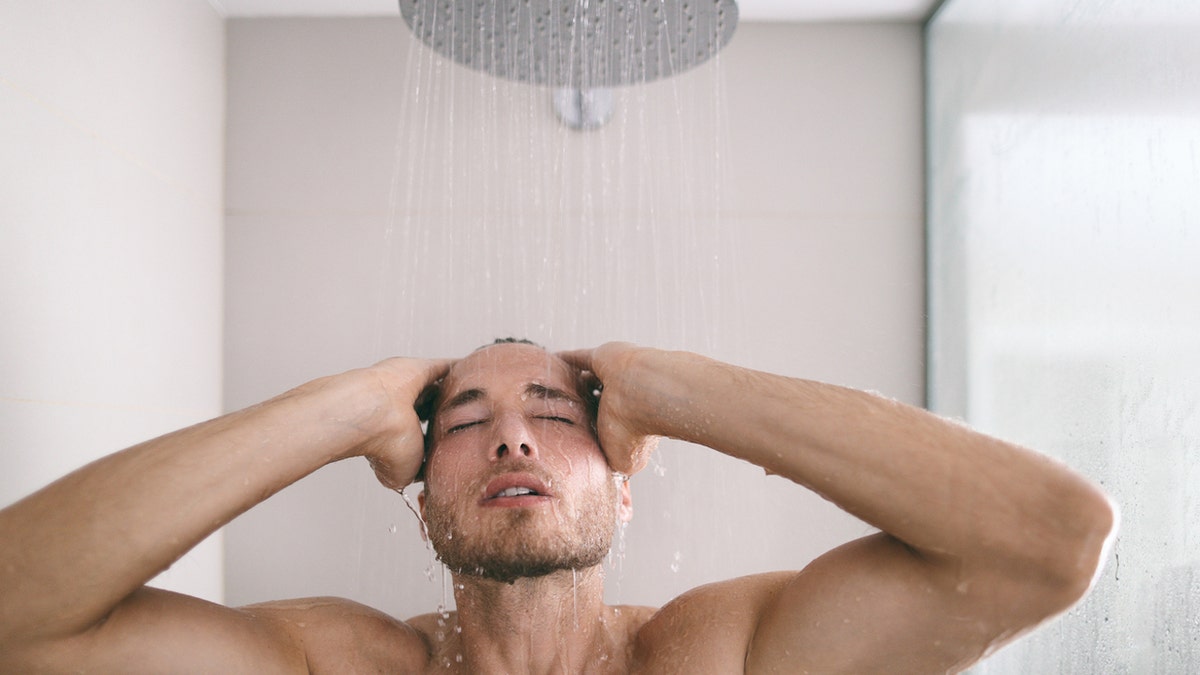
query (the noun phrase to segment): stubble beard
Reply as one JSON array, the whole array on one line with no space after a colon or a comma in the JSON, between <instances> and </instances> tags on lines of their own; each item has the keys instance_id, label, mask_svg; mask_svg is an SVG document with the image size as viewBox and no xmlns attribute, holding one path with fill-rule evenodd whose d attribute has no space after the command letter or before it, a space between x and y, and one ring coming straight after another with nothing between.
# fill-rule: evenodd
<instances>
[{"instance_id":1,"label":"stubble beard","mask_svg":"<svg viewBox=\"0 0 1200 675\"><path fill-rule=\"evenodd\" d=\"M582 570L599 564L610 549L615 527L617 487L610 482L605 489L598 486L580 497L573 507L560 504L549 507L489 509L487 522L463 523L468 518L455 508L455 504L438 493L426 492L426 518L429 538L440 560L454 573L485 578L512 584L516 579L541 577L561 570ZM555 524L552 530L545 525L551 518Z\"/></svg>"}]
</instances>

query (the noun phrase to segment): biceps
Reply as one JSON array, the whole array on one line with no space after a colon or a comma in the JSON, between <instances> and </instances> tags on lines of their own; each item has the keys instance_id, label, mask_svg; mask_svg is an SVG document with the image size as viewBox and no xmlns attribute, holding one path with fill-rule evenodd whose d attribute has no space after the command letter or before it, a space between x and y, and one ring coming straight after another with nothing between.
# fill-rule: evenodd
<instances>
[{"instance_id":1,"label":"biceps","mask_svg":"<svg viewBox=\"0 0 1200 675\"><path fill-rule=\"evenodd\" d=\"M184 595L143 587L121 603L105 621L86 633L66 639L31 655L42 668L51 671L79 671L138 673L189 672L238 672L273 673L306 672L303 654L281 630L256 616Z\"/></svg>"},{"instance_id":2,"label":"biceps","mask_svg":"<svg viewBox=\"0 0 1200 675\"><path fill-rule=\"evenodd\" d=\"M763 611L747 656L748 672L819 672L823 673L874 672L905 673L957 672L980 658L1003 631L972 606L971 599L932 573L930 567L896 539L882 533L849 543L819 558L790 582Z\"/></svg>"}]
</instances>

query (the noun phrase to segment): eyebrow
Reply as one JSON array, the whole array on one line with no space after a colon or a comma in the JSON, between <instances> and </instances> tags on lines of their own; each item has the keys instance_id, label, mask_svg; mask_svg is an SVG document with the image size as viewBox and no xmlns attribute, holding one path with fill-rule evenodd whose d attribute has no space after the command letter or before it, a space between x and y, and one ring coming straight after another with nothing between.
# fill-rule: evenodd
<instances>
[{"instance_id":1,"label":"eyebrow","mask_svg":"<svg viewBox=\"0 0 1200 675\"><path fill-rule=\"evenodd\" d=\"M444 413L461 406L486 398L486 392L482 389L475 388L465 390L457 394L446 402L441 408L441 412Z\"/></svg>"},{"instance_id":2,"label":"eyebrow","mask_svg":"<svg viewBox=\"0 0 1200 675\"><path fill-rule=\"evenodd\" d=\"M524 389L524 393L529 396L547 400L560 400L575 403L581 403L579 397L561 389L550 387L536 383L528 383Z\"/></svg>"}]
</instances>

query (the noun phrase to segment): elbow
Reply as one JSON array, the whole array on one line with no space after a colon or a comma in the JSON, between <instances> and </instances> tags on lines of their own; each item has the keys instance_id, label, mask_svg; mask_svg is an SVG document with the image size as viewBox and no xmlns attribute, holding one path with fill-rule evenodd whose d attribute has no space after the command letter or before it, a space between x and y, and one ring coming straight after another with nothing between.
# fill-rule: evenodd
<instances>
[{"instance_id":1,"label":"elbow","mask_svg":"<svg viewBox=\"0 0 1200 675\"><path fill-rule=\"evenodd\" d=\"M1080 599L1092 588L1103 571L1104 563L1107 559L1116 538L1120 519L1118 506L1106 495L1097 491L1090 509L1089 527L1080 547L1082 552L1080 570L1082 590L1080 594Z\"/></svg>"},{"instance_id":2,"label":"elbow","mask_svg":"<svg viewBox=\"0 0 1200 675\"><path fill-rule=\"evenodd\" d=\"M1117 533L1119 522L1119 512L1115 503L1099 490L1092 489L1073 511L1072 516L1066 525L1063 539L1056 543L1047 559L1043 578L1048 581L1047 605L1048 615L1056 615L1069 609L1087 596L1100 577Z\"/></svg>"}]
</instances>

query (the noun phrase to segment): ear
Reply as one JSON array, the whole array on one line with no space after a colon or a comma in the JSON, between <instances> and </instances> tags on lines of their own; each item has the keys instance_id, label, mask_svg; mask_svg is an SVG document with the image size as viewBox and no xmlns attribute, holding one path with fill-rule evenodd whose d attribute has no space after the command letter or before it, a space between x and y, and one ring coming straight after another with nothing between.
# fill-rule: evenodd
<instances>
[{"instance_id":1,"label":"ear","mask_svg":"<svg viewBox=\"0 0 1200 675\"><path fill-rule=\"evenodd\" d=\"M619 497L618 517L621 523L627 523L633 518L633 512L631 491L628 478L621 482L619 489Z\"/></svg>"}]
</instances>

